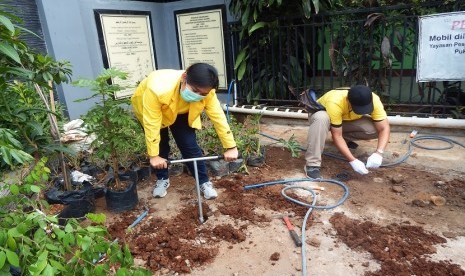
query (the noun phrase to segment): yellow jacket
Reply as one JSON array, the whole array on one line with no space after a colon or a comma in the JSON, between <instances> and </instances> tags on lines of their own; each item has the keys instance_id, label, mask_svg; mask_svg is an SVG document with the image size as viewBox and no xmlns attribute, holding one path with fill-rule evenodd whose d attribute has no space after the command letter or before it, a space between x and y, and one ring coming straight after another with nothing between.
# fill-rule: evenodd
<instances>
[{"instance_id":1,"label":"yellow jacket","mask_svg":"<svg viewBox=\"0 0 465 276\"><path fill-rule=\"evenodd\" d=\"M178 70L165 69L154 71L140 83L131 99L133 109L137 118L142 124L144 128L148 154L150 157L159 156L160 129L171 126L176 120L178 113L178 102L184 101L180 95L181 79L184 70ZM236 146L235 140L227 122L226 117L214 90L211 90L207 96L202 100L198 102L193 102L189 104L188 121L189 126L196 129L201 129L201 122L200 115L204 110L212 122L224 148L231 148Z\"/></svg>"}]
</instances>

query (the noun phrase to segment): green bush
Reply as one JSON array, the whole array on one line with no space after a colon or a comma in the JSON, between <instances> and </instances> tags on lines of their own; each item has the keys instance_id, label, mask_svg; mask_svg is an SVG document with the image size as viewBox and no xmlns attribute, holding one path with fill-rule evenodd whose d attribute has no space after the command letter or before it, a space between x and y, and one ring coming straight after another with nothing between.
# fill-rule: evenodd
<instances>
[{"instance_id":1,"label":"green bush","mask_svg":"<svg viewBox=\"0 0 465 276\"><path fill-rule=\"evenodd\" d=\"M121 246L116 242L111 241L109 233L104 226L105 215L87 214L87 222L79 222L75 219L68 219L65 225L59 225L57 215L47 214L48 204L39 198L42 188L48 183L50 171L45 165L46 161L45 157L37 163L26 177L9 186L10 194L0 198L0 275L10 275L11 270L19 270L22 275L116 275L150 275L149 271L134 267L133 259L127 246Z\"/></svg>"},{"instance_id":2,"label":"green bush","mask_svg":"<svg viewBox=\"0 0 465 276\"><path fill-rule=\"evenodd\" d=\"M18 17L0 10L0 66L1 70L0 79L0 124L3 130L0 146L2 158L0 158L0 170L5 170L30 160L26 154L32 155L38 160L41 156L68 150L59 144L59 133L57 121L63 116L52 108L53 101L49 96L48 92L52 89L54 83L58 84L69 81L71 71L69 62L63 61L56 61L50 56L37 53L26 44L21 38L23 33L30 32L17 25L22 22Z\"/></svg>"}]
</instances>

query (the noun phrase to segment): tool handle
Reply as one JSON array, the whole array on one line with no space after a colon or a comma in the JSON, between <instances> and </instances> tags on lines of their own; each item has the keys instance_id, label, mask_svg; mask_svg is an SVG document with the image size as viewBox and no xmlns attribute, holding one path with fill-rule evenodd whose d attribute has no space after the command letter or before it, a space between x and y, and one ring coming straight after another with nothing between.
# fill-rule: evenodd
<instances>
[{"instance_id":1,"label":"tool handle","mask_svg":"<svg viewBox=\"0 0 465 276\"><path fill-rule=\"evenodd\" d=\"M291 230L290 233L291 236L296 246L300 247L301 245L302 247L302 242L295 230Z\"/></svg>"},{"instance_id":2,"label":"tool handle","mask_svg":"<svg viewBox=\"0 0 465 276\"><path fill-rule=\"evenodd\" d=\"M219 156L214 156L198 157L185 159L167 160L166 161L167 165L170 165L176 163L181 163L197 161L214 160L219 160L224 159L224 155L217 155Z\"/></svg>"},{"instance_id":3,"label":"tool handle","mask_svg":"<svg viewBox=\"0 0 465 276\"><path fill-rule=\"evenodd\" d=\"M288 229L288 230L293 231L294 229L294 228L290 221L289 222L289 218L286 216L284 216L283 219Z\"/></svg>"}]
</instances>

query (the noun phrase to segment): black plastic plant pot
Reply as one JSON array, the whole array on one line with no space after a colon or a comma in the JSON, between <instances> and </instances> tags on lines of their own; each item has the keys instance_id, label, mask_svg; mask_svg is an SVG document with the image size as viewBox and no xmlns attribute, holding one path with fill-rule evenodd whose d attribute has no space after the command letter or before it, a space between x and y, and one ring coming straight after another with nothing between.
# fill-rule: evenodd
<instances>
[{"instance_id":1,"label":"black plastic plant pot","mask_svg":"<svg viewBox=\"0 0 465 276\"><path fill-rule=\"evenodd\" d=\"M184 171L184 164L178 163L174 164L171 164L168 169L169 171L169 176L177 176L181 175Z\"/></svg>"},{"instance_id":2,"label":"black plastic plant pot","mask_svg":"<svg viewBox=\"0 0 465 276\"><path fill-rule=\"evenodd\" d=\"M229 163L223 160L211 160L207 162L207 166L213 176L221 177L229 174Z\"/></svg>"},{"instance_id":3,"label":"black plastic plant pot","mask_svg":"<svg viewBox=\"0 0 465 276\"><path fill-rule=\"evenodd\" d=\"M66 206L58 215L60 225L64 225L67 219L73 218L80 219L84 218L87 213L91 213L95 211L95 200L93 195L89 193L89 196L79 199L75 199L69 202Z\"/></svg>"},{"instance_id":4,"label":"black plastic plant pot","mask_svg":"<svg viewBox=\"0 0 465 276\"><path fill-rule=\"evenodd\" d=\"M260 167L264 165L266 157L265 159L266 152L265 147L261 147L260 150L260 155L250 155L247 159L247 165L254 167Z\"/></svg>"},{"instance_id":5,"label":"black plastic plant pot","mask_svg":"<svg viewBox=\"0 0 465 276\"><path fill-rule=\"evenodd\" d=\"M228 162L229 170L230 173L238 172L241 167L243 166L244 162L244 161L242 158L238 158L238 159L234 161Z\"/></svg>"},{"instance_id":6,"label":"black plastic plant pot","mask_svg":"<svg viewBox=\"0 0 465 276\"><path fill-rule=\"evenodd\" d=\"M116 213L131 210L138 204L137 183L137 173L132 173L130 174L119 174L121 180L130 182L126 190L122 191L116 191L109 189L107 189L105 196L107 208L110 211Z\"/></svg>"},{"instance_id":7,"label":"black plastic plant pot","mask_svg":"<svg viewBox=\"0 0 465 276\"><path fill-rule=\"evenodd\" d=\"M243 165L244 161L244 160L240 158L234 161L228 162L227 162L223 160L213 160L207 161L207 166L209 169L212 175L215 176L220 177L228 175L235 172L238 172L242 165Z\"/></svg>"},{"instance_id":8,"label":"black plastic plant pot","mask_svg":"<svg viewBox=\"0 0 465 276\"><path fill-rule=\"evenodd\" d=\"M134 168L134 170L137 174L138 180L142 181L143 180L149 179L151 175L151 167L149 166L144 166L140 167Z\"/></svg>"}]
</instances>

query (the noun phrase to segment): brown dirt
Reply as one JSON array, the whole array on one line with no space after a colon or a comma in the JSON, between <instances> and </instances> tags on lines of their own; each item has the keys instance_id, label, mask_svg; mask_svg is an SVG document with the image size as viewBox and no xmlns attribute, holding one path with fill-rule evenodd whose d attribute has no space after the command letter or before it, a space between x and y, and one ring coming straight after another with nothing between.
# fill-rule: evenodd
<instances>
[{"instance_id":1,"label":"brown dirt","mask_svg":"<svg viewBox=\"0 0 465 276\"><path fill-rule=\"evenodd\" d=\"M203 212L208 220L200 225L198 217L197 200L192 177L185 174L171 178L171 186L166 197L162 199L152 199L151 194L154 176L138 185L140 202L136 210L119 214L107 213L110 233L122 243L128 244L135 258L156 274L168 275L173 272L202 274L202 269L214 263L221 250L232 250L235 244L241 244L241 253L246 254L259 244L252 238L254 229L261 229L269 234L274 234L270 228L274 214L294 212L295 216L290 218L293 225L301 226L307 208L288 201L281 194L282 185L276 185L244 191L243 186L286 178L303 178L302 169L305 163L303 157L291 158L289 150L268 146L265 166L259 168L249 167L249 174L235 174L212 180L220 195L215 201L203 201ZM429 256L437 251L435 246L465 235L465 221L462 216L465 206L465 182L463 178L445 179L440 174L417 168L407 164L374 170L366 176L355 175L346 163L325 156L322 174L325 178L334 178L342 173L348 176L346 182L351 194L340 211L326 213L334 230L336 248L343 244L352 250L369 254L372 260L380 265L378 270L362 271L367 265L363 264L362 270L353 272L357 275L465 275L465 269L451 260L434 260ZM340 189L329 184L317 182L319 186L325 187L320 205L331 204L341 196ZM324 217L317 212L313 212L306 227L310 229L320 227ZM145 208L149 206L149 215L130 231L125 230ZM267 256L270 266L287 259L275 249ZM435 206L430 199L431 195L442 196L447 200L444 206ZM106 212L103 200L99 198L96 211ZM293 195L303 200L306 196L297 192ZM287 272L288 276L296 272L297 268ZM228 247L221 247L222 243L228 243Z\"/></svg>"}]
</instances>

